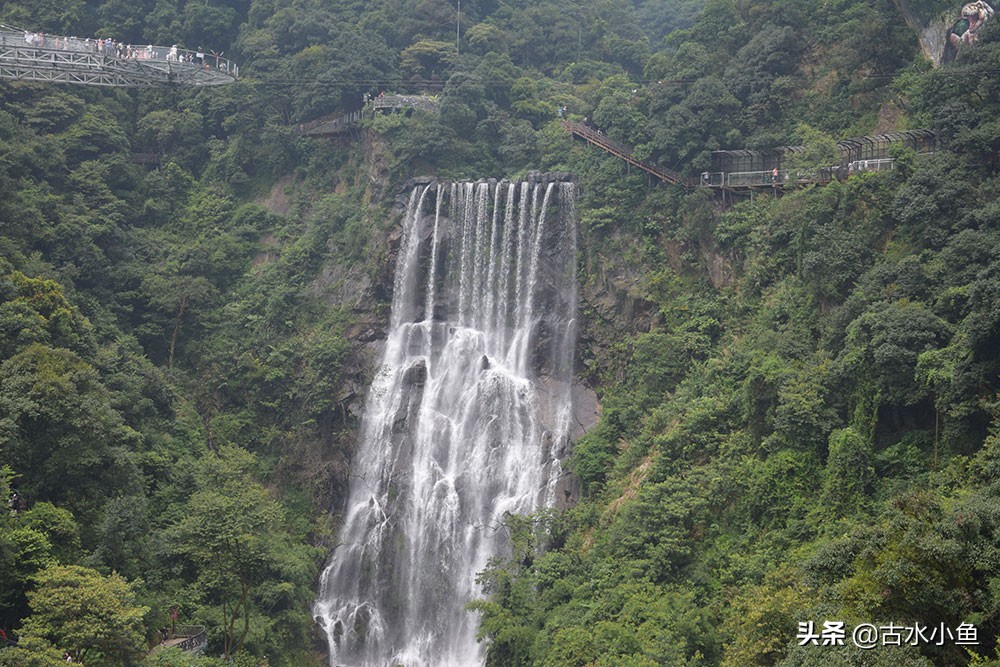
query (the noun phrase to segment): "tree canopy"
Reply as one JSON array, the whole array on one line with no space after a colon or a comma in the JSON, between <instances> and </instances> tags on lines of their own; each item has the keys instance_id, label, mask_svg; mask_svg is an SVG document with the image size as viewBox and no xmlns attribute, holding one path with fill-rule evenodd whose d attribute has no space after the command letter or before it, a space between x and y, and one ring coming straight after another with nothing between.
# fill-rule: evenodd
<instances>
[{"instance_id":1,"label":"tree canopy","mask_svg":"<svg viewBox=\"0 0 1000 667\"><path fill-rule=\"evenodd\" d=\"M393 286L395 196L414 175L464 179L519 177L532 169L571 172L580 184L578 381L597 392L602 416L563 463L580 486L574 507L510 519L511 548L480 573L484 598L474 603L489 665L990 665L998 662L997 443L1000 424L1000 237L997 175L1000 32L990 20L953 63L935 68L922 54L912 21L953 23L961 7L942 2L662 0L470 0L459 7L440 0L211 0L200 2L13 0L0 6L0 22L30 30L222 51L242 66L240 82L212 89L122 90L0 81L0 495L23 500L0 516L0 629L13 645L0 645L0 665L55 665L68 653L90 665L171 664L323 665L324 648L311 631L312 586L337 533L374 346L382 336ZM690 175L710 169L714 151L799 146L790 169L807 174L829 166L838 139L923 127L937 137L932 156L894 147L892 172L851 173L823 187L766 188L749 196L659 187L615 157L573 142L560 123L583 120L644 158ZM798 645L799 622L975 625L979 643L883 647L870 652ZM379 92L433 96L439 110L370 115L334 141L311 139L296 131L306 121L354 110ZM206 627L208 655L148 654L175 609L180 623Z\"/></svg>"}]
</instances>

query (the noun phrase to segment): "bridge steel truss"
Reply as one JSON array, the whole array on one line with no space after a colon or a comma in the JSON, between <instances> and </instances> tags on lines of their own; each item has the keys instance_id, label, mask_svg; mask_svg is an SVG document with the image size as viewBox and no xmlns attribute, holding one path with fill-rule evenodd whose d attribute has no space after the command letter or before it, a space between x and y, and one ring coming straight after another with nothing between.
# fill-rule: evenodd
<instances>
[{"instance_id":1,"label":"bridge steel truss","mask_svg":"<svg viewBox=\"0 0 1000 667\"><path fill-rule=\"evenodd\" d=\"M50 82L113 87L152 88L180 85L189 86L208 86L229 84L236 80L236 74L220 68L212 69L203 62L173 62L168 60L120 58L93 51L38 47L12 40L10 33L4 33L0 42L0 78L24 81Z\"/></svg>"}]
</instances>

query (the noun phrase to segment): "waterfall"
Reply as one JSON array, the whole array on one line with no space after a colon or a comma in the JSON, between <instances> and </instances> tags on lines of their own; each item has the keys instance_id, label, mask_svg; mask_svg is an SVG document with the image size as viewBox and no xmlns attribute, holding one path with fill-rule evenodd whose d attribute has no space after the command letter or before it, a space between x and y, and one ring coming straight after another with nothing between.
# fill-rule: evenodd
<instances>
[{"instance_id":1,"label":"waterfall","mask_svg":"<svg viewBox=\"0 0 1000 667\"><path fill-rule=\"evenodd\" d=\"M575 191L571 182L484 182L418 185L409 197L397 261L389 332L379 370L368 393L339 542L322 577L314 612L330 643L330 665L356 667L461 667L481 665L485 657L475 638L477 617L465 605L481 593L475 579L490 557L505 553L504 517L509 513L526 513L553 503L571 418L570 388L575 337L576 280Z\"/></svg>"}]
</instances>

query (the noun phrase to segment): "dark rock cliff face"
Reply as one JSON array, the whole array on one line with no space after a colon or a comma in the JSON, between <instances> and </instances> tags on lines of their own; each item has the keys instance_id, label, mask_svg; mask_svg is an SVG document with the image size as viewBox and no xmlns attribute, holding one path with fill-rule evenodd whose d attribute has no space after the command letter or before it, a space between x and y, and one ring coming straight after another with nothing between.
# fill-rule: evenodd
<instances>
[{"instance_id":1,"label":"dark rock cliff face","mask_svg":"<svg viewBox=\"0 0 1000 667\"><path fill-rule=\"evenodd\" d=\"M590 387L596 387L601 379L619 379L621 368L609 365L614 363L607 352L623 341L633 337L636 333L648 331L656 322L658 317L656 304L646 300L642 286L643 275L640 269L623 263L612 265L603 263L597 266L589 267L587 280L580 285L579 302L580 321L577 354L576 372ZM582 252L586 255L587 249L583 248Z\"/></svg>"}]
</instances>

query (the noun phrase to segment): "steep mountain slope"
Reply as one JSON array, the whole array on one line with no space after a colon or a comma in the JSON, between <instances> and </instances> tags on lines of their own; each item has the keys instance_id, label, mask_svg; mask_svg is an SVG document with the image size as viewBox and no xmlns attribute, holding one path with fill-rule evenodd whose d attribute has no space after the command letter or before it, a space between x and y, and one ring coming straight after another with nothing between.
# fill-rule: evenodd
<instances>
[{"instance_id":1,"label":"steep mountain slope","mask_svg":"<svg viewBox=\"0 0 1000 667\"><path fill-rule=\"evenodd\" d=\"M230 654L277 665L323 664L308 615L316 573L336 535L361 400L385 321L397 235L393 198L412 175L466 178L517 176L531 169L570 171L579 181L581 325L577 372L601 396L602 418L567 461L580 479L582 499L570 512L511 519L512 555L488 568L480 611L491 665L639 665L988 664L996 645L998 281L996 34L990 21L953 64L934 69L892 2L533 2L439 2L109 2L8 2L0 10L2 22L48 32L211 47L241 62L242 82L217 90L142 92L0 83L0 488L18 488L28 507L4 516L0 542L0 629L23 645L0 650L0 664L53 664L76 646L44 621L32 592L68 575L52 565L80 565L130 580L149 640L172 618L207 626L210 656ZM708 191L663 188L563 132L560 116L587 121L645 158L692 175L710 167L711 151L799 144L820 149L843 137L914 128L934 129L938 149L932 157L898 152L894 170L725 205ZM351 140L329 144L295 135L294 123L359 107L364 95L382 91L437 94L440 112L370 118ZM977 629L977 644L919 641L862 652L854 646L801 646L801 623ZM92 649L87 664L116 664L106 647ZM131 154L156 152L159 165L134 165ZM144 649L126 637L134 661ZM948 7L913 7L919 16Z\"/></svg>"}]
</instances>

